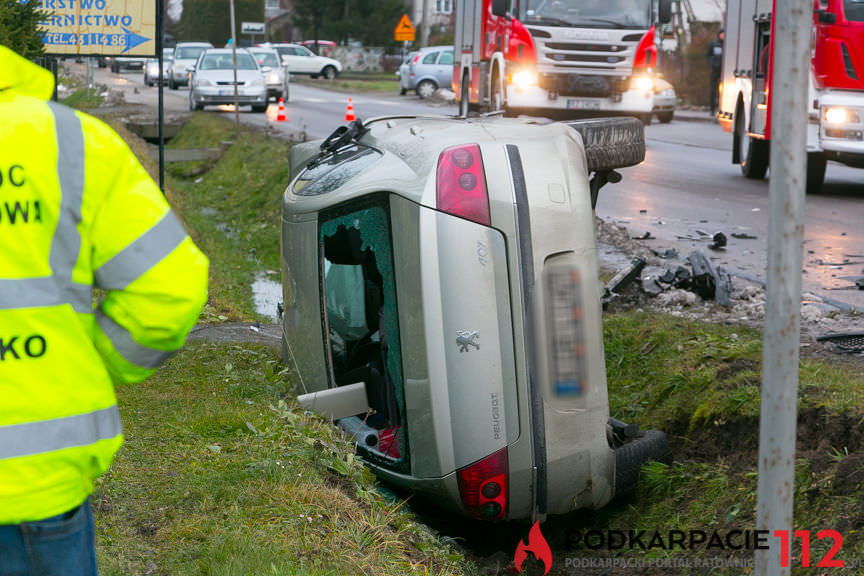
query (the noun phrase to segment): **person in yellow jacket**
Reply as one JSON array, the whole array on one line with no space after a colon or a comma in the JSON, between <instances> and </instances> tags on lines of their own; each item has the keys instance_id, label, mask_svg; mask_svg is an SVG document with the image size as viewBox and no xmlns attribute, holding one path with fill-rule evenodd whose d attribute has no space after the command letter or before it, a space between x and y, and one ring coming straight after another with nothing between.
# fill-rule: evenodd
<instances>
[{"instance_id":1,"label":"person in yellow jacket","mask_svg":"<svg viewBox=\"0 0 864 576\"><path fill-rule=\"evenodd\" d=\"M124 439L113 384L141 381L181 348L206 300L208 261L191 240L150 177L118 135L99 120L50 101L54 76L0 45L0 574L75 576L97 574L92 513L89 502L95 479L105 472Z\"/></svg>"}]
</instances>

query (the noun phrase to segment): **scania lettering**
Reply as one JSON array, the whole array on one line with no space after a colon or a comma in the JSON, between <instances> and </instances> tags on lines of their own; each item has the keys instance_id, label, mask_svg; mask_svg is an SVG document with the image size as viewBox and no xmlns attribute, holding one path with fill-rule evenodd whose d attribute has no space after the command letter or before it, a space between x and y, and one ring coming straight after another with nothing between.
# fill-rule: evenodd
<instances>
[{"instance_id":1,"label":"scania lettering","mask_svg":"<svg viewBox=\"0 0 864 576\"><path fill-rule=\"evenodd\" d=\"M536 54L536 75L513 76L508 105L516 109L540 109L568 111L584 115L626 114L650 121L654 100L654 76L657 63L659 38L655 31L658 24L670 22L671 16L671 0L606 0L599 2L584 0L521 0L518 4L518 18L533 38Z\"/></svg>"},{"instance_id":2,"label":"scania lettering","mask_svg":"<svg viewBox=\"0 0 864 576\"><path fill-rule=\"evenodd\" d=\"M807 144L807 192L818 193L823 185L827 161L832 160L864 169L864 2L857 0L814 0L809 83ZM746 178L762 179L768 170L771 133L772 100L771 87L774 48L773 35L773 0L729 0L726 13L725 39L718 119L724 130L733 134L732 163L739 163Z\"/></svg>"}]
</instances>

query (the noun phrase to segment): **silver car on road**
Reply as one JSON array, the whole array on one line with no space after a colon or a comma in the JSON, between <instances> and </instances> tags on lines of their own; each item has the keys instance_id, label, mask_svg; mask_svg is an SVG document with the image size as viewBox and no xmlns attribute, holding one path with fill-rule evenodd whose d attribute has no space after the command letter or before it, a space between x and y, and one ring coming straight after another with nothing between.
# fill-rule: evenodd
<instances>
[{"instance_id":1,"label":"silver car on road","mask_svg":"<svg viewBox=\"0 0 864 576\"><path fill-rule=\"evenodd\" d=\"M619 181L615 168L637 164L645 157L642 122L627 118L540 124L536 119L392 117L342 127L325 141L296 145L291 149L291 182L284 193L282 218L283 354L304 387L302 406L339 405L339 425L355 437L361 457L381 479L417 492L454 511L483 520L536 519L581 508L597 508L634 487L641 466L647 459L668 457L666 436L609 418L592 200L603 183Z\"/></svg>"},{"instance_id":2,"label":"silver car on road","mask_svg":"<svg viewBox=\"0 0 864 576\"><path fill-rule=\"evenodd\" d=\"M201 54L195 66L189 68L190 77L189 110L201 110L207 105L233 104L235 100L234 81L234 50L224 49L210 49ZM251 105L253 112L265 112L267 108L268 96L265 76L254 57L246 49L236 49L237 81L237 100L240 105Z\"/></svg>"}]
</instances>

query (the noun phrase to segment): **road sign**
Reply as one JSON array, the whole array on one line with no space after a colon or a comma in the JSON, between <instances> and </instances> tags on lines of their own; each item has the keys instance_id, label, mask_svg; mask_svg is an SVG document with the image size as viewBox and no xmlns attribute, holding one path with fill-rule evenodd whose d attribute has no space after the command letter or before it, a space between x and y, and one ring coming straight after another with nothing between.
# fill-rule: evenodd
<instances>
[{"instance_id":1,"label":"road sign","mask_svg":"<svg viewBox=\"0 0 864 576\"><path fill-rule=\"evenodd\" d=\"M265 23L261 22L241 22L241 33L248 34L265 34Z\"/></svg>"},{"instance_id":2,"label":"road sign","mask_svg":"<svg viewBox=\"0 0 864 576\"><path fill-rule=\"evenodd\" d=\"M47 14L41 25L44 31L43 39L46 54L149 56L156 56L156 3L152 0L42 0L41 7Z\"/></svg>"},{"instance_id":3,"label":"road sign","mask_svg":"<svg viewBox=\"0 0 864 576\"><path fill-rule=\"evenodd\" d=\"M394 41L404 41L413 42L415 39L415 29L407 15L404 13L399 22L394 30Z\"/></svg>"}]
</instances>

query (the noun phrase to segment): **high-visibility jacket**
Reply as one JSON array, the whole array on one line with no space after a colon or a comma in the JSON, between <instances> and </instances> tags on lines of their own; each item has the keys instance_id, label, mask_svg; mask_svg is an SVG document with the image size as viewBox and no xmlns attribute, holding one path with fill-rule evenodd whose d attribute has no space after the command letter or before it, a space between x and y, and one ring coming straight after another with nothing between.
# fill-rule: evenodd
<instances>
[{"instance_id":1,"label":"high-visibility jacket","mask_svg":"<svg viewBox=\"0 0 864 576\"><path fill-rule=\"evenodd\" d=\"M113 383L141 381L181 347L206 300L208 263L169 208L158 188L123 142L107 125L87 115L48 101L53 91L53 75L0 46L0 525L43 519L76 507L92 492L94 480L108 467L123 438Z\"/></svg>"}]
</instances>

